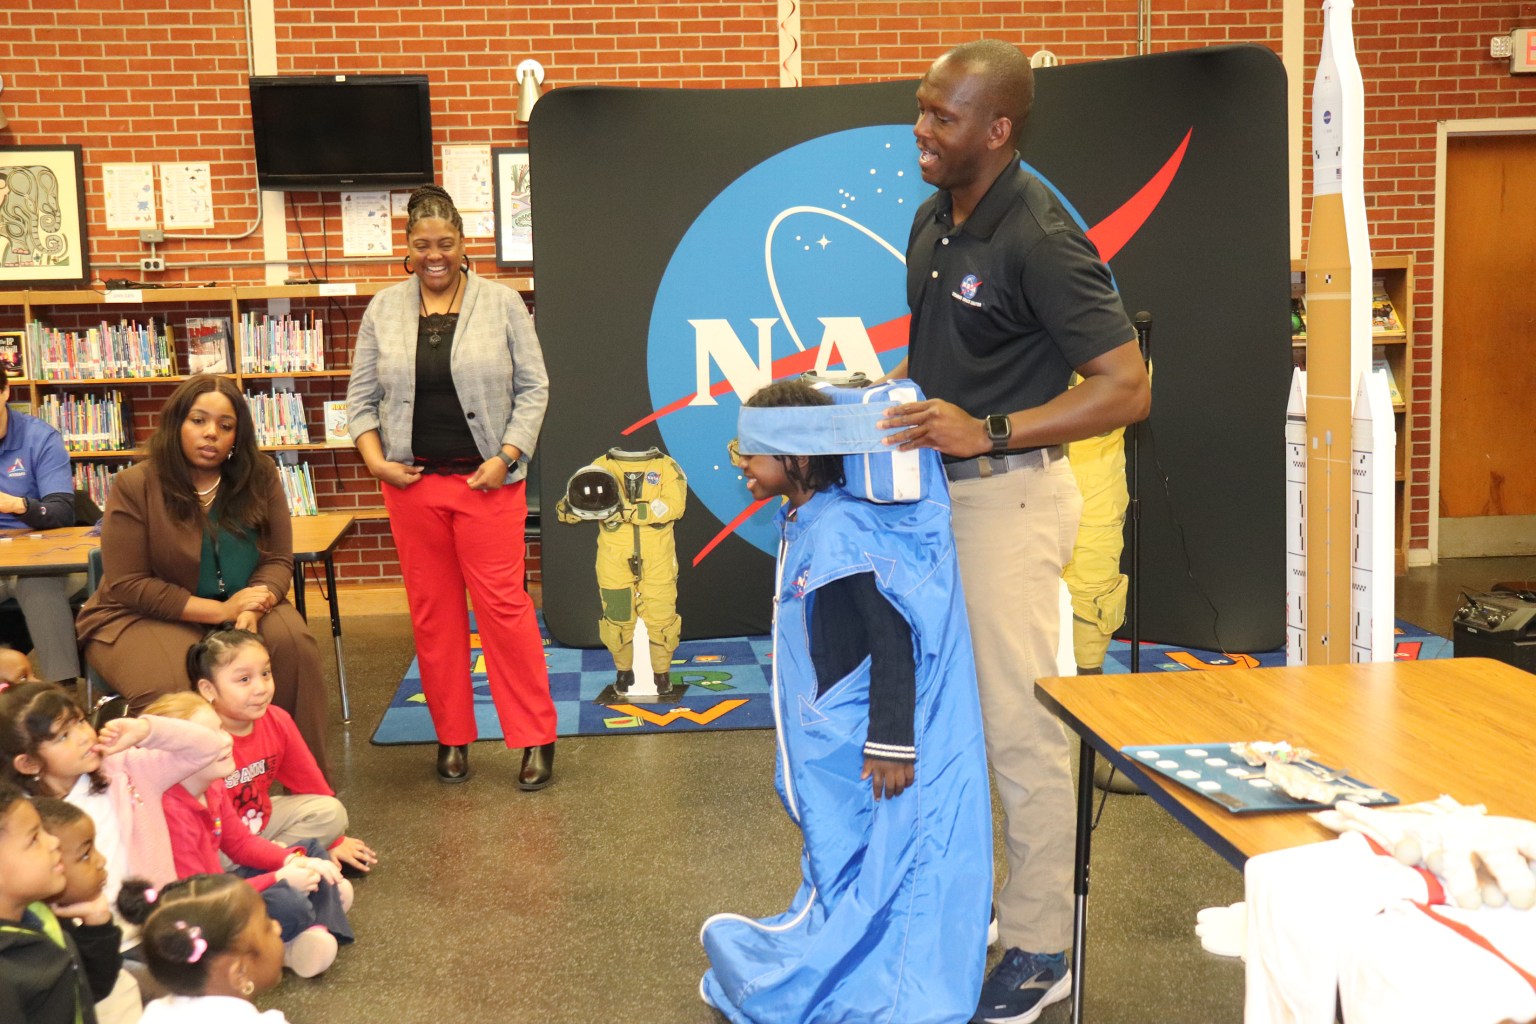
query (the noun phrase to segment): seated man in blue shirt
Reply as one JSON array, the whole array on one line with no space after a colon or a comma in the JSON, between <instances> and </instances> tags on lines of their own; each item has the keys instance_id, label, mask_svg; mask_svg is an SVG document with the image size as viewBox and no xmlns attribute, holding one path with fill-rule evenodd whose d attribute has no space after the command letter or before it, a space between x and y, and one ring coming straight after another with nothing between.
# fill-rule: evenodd
<instances>
[{"instance_id":1,"label":"seated man in blue shirt","mask_svg":"<svg viewBox=\"0 0 1536 1024\"><path fill-rule=\"evenodd\" d=\"M0 531L37 530L74 525L74 486L69 457L59 432L38 418L9 409L10 385L5 369L0 366ZM84 574L64 576L0 576L0 601L15 596L33 641L39 677L48 681L72 683L80 674L79 656L70 598L85 586Z\"/></svg>"}]
</instances>

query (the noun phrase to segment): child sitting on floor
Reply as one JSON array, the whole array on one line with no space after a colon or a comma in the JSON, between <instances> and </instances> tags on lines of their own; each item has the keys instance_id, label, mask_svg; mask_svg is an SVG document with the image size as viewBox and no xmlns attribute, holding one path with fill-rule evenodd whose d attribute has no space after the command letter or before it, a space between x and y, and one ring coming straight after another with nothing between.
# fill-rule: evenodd
<instances>
[{"instance_id":1,"label":"child sitting on floor","mask_svg":"<svg viewBox=\"0 0 1536 1024\"><path fill-rule=\"evenodd\" d=\"M271 705L273 690L270 655L258 635L241 629L214 630L187 651L187 669L194 689L210 702L225 731L232 735L235 770L224 780L240 822L252 833L284 846L315 839L338 867L345 865L366 873L377 861L377 855L362 840L344 835L348 822L347 810L335 796L287 711ZM273 781L283 784L285 795L271 795Z\"/></svg>"},{"instance_id":2,"label":"child sitting on floor","mask_svg":"<svg viewBox=\"0 0 1536 1024\"><path fill-rule=\"evenodd\" d=\"M58 840L45 830L34 803L12 782L0 780L0 1021L28 1024L96 1024L95 998L87 979L114 974L121 960L118 950L120 931L111 921L74 930L80 944L43 902L58 899L68 883Z\"/></svg>"},{"instance_id":3,"label":"child sitting on floor","mask_svg":"<svg viewBox=\"0 0 1536 1024\"><path fill-rule=\"evenodd\" d=\"M181 719L213 733L222 744L221 757L163 794L162 801L178 878L221 871L220 852L236 865L232 872L245 878L262 895L269 913L280 924L284 948L284 964L302 977L318 976L334 962L339 944L353 942L353 932L345 914L352 897L352 887L313 839L286 847L250 834L238 821L223 780L233 771L232 738L220 728L219 718L207 701L194 693L185 692L161 696L146 709L146 713Z\"/></svg>"},{"instance_id":4,"label":"child sitting on floor","mask_svg":"<svg viewBox=\"0 0 1536 1024\"><path fill-rule=\"evenodd\" d=\"M143 923L142 939L145 961L154 979L173 994L148 1003L141 1024L235 1024L241 1022L288 1024L280 1010L257 1011L250 998L280 983L285 953L278 924L268 915L265 903L251 886L229 874L199 874L172 883L159 891L136 879L125 882L119 904L125 917Z\"/></svg>"},{"instance_id":5,"label":"child sitting on floor","mask_svg":"<svg viewBox=\"0 0 1536 1024\"><path fill-rule=\"evenodd\" d=\"M98 734L74 700L55 684L31 683L7 688L0 696L0 771L31 794L62 798L86 811L96 824L96 845L105 856L108 875L104 893L113 902L122 878L131 874L161 885L176 877L160 795L191 773L205 767L218 756L224 739L183 722L148 716L107 722Z\"/></svg>"},{"instance_id":6,"label":"child sitting on floor","mask_svg":"<svg viewBox=\"0 0 1536 1024\"><path fill-rule=\"evenodd\" d=\"M75 805L53 798L41 798L34 801L45 830L58 839L66 883L62 892L48 902L61 924L82 949L96 940L103 944L103 954L87 964L88 981L95 997L98 1024L135 1024L142 1014L142 997L136 980L122 965L122 957L105 943L122 935L113 922L112 905L103 894L107 879L105 858L95 844L96 826L88 814Z\"/></svg>"}]
</instances>

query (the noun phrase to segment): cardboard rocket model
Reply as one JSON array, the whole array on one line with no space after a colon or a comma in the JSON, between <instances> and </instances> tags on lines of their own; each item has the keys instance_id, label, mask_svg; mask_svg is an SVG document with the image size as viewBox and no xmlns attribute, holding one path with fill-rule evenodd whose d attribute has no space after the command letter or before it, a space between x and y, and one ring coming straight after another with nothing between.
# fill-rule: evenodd
<instances>
[{"instance_id":1,"label":"cardboard rocket model","mask_svg":"<svg viewBox=\"0 0 1536 1024\"><path fill-rule=\"evenodd\" d=\"M1364 125L1363 83L1355 56L1350 21L1352 0L1324 0L1324 38L1313 94L1314 196L1306 268L1307 370L1296 370L1287 415L1288 663L1322 664L1392 659L1393 616L1392 510L1396 440L1386 378L1371 371L1371 263L1363 187Z\"/></svg>"}]
</instances>

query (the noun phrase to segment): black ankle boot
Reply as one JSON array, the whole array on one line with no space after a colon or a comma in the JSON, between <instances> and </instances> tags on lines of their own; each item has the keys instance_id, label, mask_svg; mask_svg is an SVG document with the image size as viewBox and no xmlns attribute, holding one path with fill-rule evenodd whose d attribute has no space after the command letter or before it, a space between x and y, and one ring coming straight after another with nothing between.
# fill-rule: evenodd
<instances>
[{"instance_id":1,"label":"black ankle boot","mask_svg":"<svg viewBox=\"0 0 1536 1024\"><path fill-rule=\"evenodd\" d=\"M521 770L518 785L521 790L532 791L542 789L552 781L552 772L555 749L555 743L551 742L540 746L524 748Z\"/></svg>"},{"instance_id":2,"label":"black ankle boot","mask_svg":"<svg viewBox=\"0 0 1536 1024\"><path fill-rule=\"evenodd\" d=\"M654 677L655 687L658 695L671 695L673 688L670 672L655 672Z\"/></svg>"},{"instance_id":3,"label":"black ankle boot","mask_svg":"<svg viewBox=\"0 0 1536 1024\"><path fill-rule=\"evenodd\" d=\"M448 745L439 743L438 747L437 762L437 771L440 781L447 783L456 783L465 781L469 776L468 745Z\"/></svg>"},{"instance_id":4,"label":"black ankle boot","mask_svg":"<svg viewBox=\"0 0 1536 1024\"><path fill-rule=\"evenodd\" d=\"M634 674L632 670L618 670L613 684L616 693L623 695L628 693L634 682Z\"/></svg>"}]
</instances>

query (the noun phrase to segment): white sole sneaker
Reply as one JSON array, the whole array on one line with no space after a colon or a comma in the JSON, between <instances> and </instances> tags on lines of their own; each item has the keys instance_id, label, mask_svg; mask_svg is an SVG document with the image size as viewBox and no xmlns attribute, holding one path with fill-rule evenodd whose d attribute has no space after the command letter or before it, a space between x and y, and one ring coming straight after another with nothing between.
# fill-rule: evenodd
<instances>
[{"instance_id":1,"label":"white sole sneaker","mask_svg":"<svg viewBox=\"0 0 1536 1024\"><path fill-rule=\"evenodd\" d=\"M986 1024L1033 1024L1041 1015L1045 1008L1066 998L1071 993L1072 977L1070 971L1044 992L1044 997L1029 1010L1019 1015L1007 1017L982 1017Z\"/></svg>"}]
</instances>

